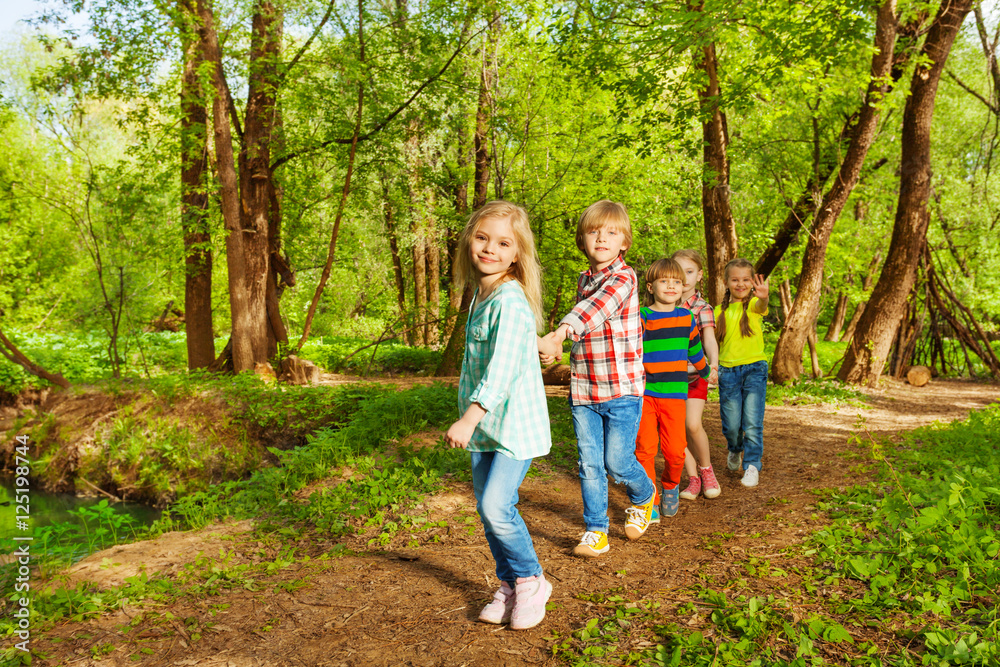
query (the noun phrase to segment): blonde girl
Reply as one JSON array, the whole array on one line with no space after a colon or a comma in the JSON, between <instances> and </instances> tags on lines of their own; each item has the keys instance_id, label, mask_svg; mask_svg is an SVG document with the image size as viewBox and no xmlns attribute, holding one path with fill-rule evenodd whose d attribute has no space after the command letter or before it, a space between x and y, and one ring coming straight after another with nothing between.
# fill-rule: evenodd
<instances>
[{"instance_id":1,"label":"blonde girl","mask_svg":"<svg viewBox=\"0 0 1000 667\"><path fill-rule=\"evenodd\" d=\"M688 475L688 485L680 494L680 499L695 500L701 492L708 499L717 498L721 493L721 487L714 472L711 462L708 436L702 424L702 418L707 398L709 385L717 381L719 362L719 354L715 331L716 324L713 309L697 289L703 277L703 258L696 249L682 249L673 253L672 257L681 267L684 273L684 281L680 307L687 309L692 313L698 326L703 348L711 373L707 380L699 376L692 365L688 365L689 383L685 422L687 441L684 466Z\"/></svg>"},{"instance_id":2,"label":"blonde girl","mask_svg":"<svg viewBox=\"0 0 1000 667\"><path fill-rule=\"evenodd\" d=\"M470 452L474 492L489 547L495 561L500 587L479 615L481 621L495 624L510 623L512 629L528 629L542 622L552 587L543 574L529 532L517 508L518 490L534 458L548 454L551 446L550 427L538 358L537 331L541 326L541 274L532 233L525 210L507 201L492 201L473 213L460 237L457 252L457 290L470 281L477 287L466 325L466 344L459 386L459 419L448 430L444 439L453 447L462 447Z\"/></svg>"},{"instance_id":3,"label":"blonde girl","mask_svg":"<svg viewBox=\"0 0 1000 667\"><path fill-rule=\"evenodd\" d=\"M768 311L769 282L766 276L753 274L754 266L744 258L737 258L726 264L724 276L726 288L722 303L714 310L718 324L716 332L720 347L719 358L719 398L722 429L728 445L727 467L732 471L743 470L742 485L746 487L757 487L762 466L763 442L763 425L768 367L764 354L762 320Z\"/></svg>"}]
</instances>

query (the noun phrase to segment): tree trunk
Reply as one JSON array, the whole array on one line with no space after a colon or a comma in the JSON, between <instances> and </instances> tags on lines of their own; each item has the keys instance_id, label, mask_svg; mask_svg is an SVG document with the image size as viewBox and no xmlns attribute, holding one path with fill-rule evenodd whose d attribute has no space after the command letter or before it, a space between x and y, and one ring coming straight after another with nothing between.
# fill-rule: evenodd
<instances>
[{"instance_id":1,"label":"tree trunk","mask_svg":"<svg viewBox=\"0 0 1000 667\"><path fill-rule=\"evenodd\" d=\"M477 107L474 140L475 169L474 182L473 211L480 208L487 202L491 160L489 149L489 133L492 115L492 97L497 75L495 58L497 37L496 33L500 18L495 13L489 34L482 50L482 65L480 71L480 83Z\"/></svg>"},{"instance_id":2,"label":"tree trunk","mask_svg":"<svg viewBox=\"0 0 1000 667\"><path fill-rule=\"evenodd\" d=\"M871 78L846 155L834 183L825 195L814 220L804 253L794 304L784 323L774 354L771 369L772 379L779 384L796 380L802 373L802 353L807 338L814 329L820 303L826 252L832 230L860 175L862 165L875 135L879 115L878 107L888 88L888 76L891 70L896 30L896 0L885 0L878 11L875 41L876 50L871 63Z\"/></svg>"},{"instance_id":3,"label":"tree trunk","mask_svg":"<svg viewBox=\"0 0 1000 667\"><path fill-rule=\"evenodd\" d=\"M426 239L427 283L427 325L425 331L426 344L435 349L439 349L440 344L439 333L439 327L437 321L440 316L440 287L441 283L440 270L440 250L437 240L436 234ZM434 230L436 222L432 219L427 221L427 229Z\"/></svg>"},{"instance_id":4,"label":"tree trunk","mask_svg":"<svg viewBox=\"0 0 1000 667\"><path fill-rule=\"evenodd\" d=\"M810 352L811 366L812 375L813 379L818 379L822 377L823 373L819 362L818 351L818 338L815 326L815 324L808 335L807 340Z\"/></svg>"},{"instance_id":5,"label":"tree trunk","mask_svg":"<svg viewBox=\"0 0 1000 667\"><path fill-rule=\"evenodd\" d=\"M703 154L702 203L705 231L707 268L705 286L708 300L712 303L720 303L725 293L724 268L729 261L737 256L738 248L735 225L729 203L729 179L730 171L727 153L728 133L725 116L719 106L720 91L718 77L718 64L714 42L702 47L697 66L704 71L706 79L705 87L699 91L700 105L703 118Z\"/></svg>"},{"instance_id":6,"label":"tree trunk","mask_svg":"<svg viewBox=\"0 0 1000 667\"><path fill-rule=\"evenodd\" d=\"M273 355L275 324L269 316L269 296L268 283L271 278L271 252L270 235L272 228L274 192L270 154L276 116L276 98L282 27L282 13L270 0L260 0L252 19L248 92L243 142L239 157L240 188L246 274L244 280L248 296L248 318L242 323L247 327L242 333L250 338L255 363L265 362ZM270 297L272 311L277 309L276 295L272 290ZM284 329L277 315L277 332L280 336ZM237 321L234 317L234 339Z\"/></svg>"},{"instance_id":7,"label":"tree trunk","mask_svg":"<svg viewBox=\"0 0 1000 667\"><path fill-rule=\"evenodd\" d=\"M247 284L248 272L241 213L241 204L233 150L230 123L230 97L222 66L214 15L210 0L196 0L201 24L201 45L205 60L211 65L214 91L213 102L213 126L221 208L226 229L227 269L232 326L230 343L227 347L234 371L238 373L253 368L257 360L266 358L264 346L266 328L264 303L252 304ZM259 342L260 350L254 345Z\"/></svg>"},{"instance_id":8,"label":"tree trunk","mask_svg":"<svg viewBox=\"0 0 1000 667\"><path fill-rule=\"evenodd\" d=\"M414 243L412 251L412 271L414 298L414 309L418 323L425 322L427 317L426 264L426 240L423 235L423 231L419 222L415 222L413 230L414 237ZM426 325L420 325L415 328L414 344L422 346L427 344L426 333Z\"/></svg>"},{"instance_id":9,"label":"tree trunk","mask_svg":"<svg viewBox=\"0 0 1000 667\"><path fill-rule=\"evenodd\" d=\"M861 317L867 304L867 300L859 303L845 329L841 338L842 342L850 342L855 332L857 324ZM881 252L876 252L871 261L867 272L862 279L862 289L866 292L870 289L875 277L875 273L881 260Z\"/></svg>"},{"instance_id":10,"label":"tree trunk","mask_svg":"<svg viewBox=\"0 0 1000 667\"><path fill-rule=\"evenodd\" d=\"M841 380L857 384L874 385L882 371L915 278L916 268L925 239L929 218L927 207L930 183L930 134L937 87L949 53L973 0L956 0L942 4L926 37L921 53L921 60L914 73L904 112L901 142L902 148L900 189L892 237L884 267L849 347L838 376Z\"/></svg>"},{"instance_id":11,"label":"tree trunk","mask_svg":"<svg viewBox=\"0 0 1000 667\"><path fill-rule=\"evenodd\" d=\"M388 182L383 174L383 200L385 208L385 222L387 235L390 248L396 291L396 295L400 321L404 321L406 312L406 291L403 267L399 249L393 205L390 199L390 191Z\"/></svg>"},{"instance_id":12,"label":"tree trunk","mask_svg":"<svg viewBox=\"0 0 1000 667\"><path fill-rule=\"evenodd\" d=\"M782 312L782 317L783 321L787 317L791 310L793 302L791 294L790 281L786 279L779 286L779 299Z\"/></svg>"},{"instance_id":13,"label":"tree trunk","mask_svg":"<svg viewBox=\"0 0 1000 667\"><path fill-rule=\"evenodd\" d=\"M184 68L181 84L181 121L180 138L181 160L181 216L184 235L185 261L185 334L189 369L207 368L215 359L211 296L212 280L212 252L209 225L206 175L208 167L208 155L206 98L197 74L203 60L197 28L197 8L188 0L180 0L179 11L184 57Z\"/></svg>"},{"instance_id":14,"label":"tree trunk","mask_svg":"<svg viewBox=\"0 0 1000 667\"><path fill-rule=\"evenodd\" d=\"M500 26L500 15L495 11L491 24L489 35L483 48L482 68L480 72L480 85L477 107L474 140L475 161L473 205L473 210L477 210L487 202L490 170L490 159L488 137L492 113L492 105L491 98L497 75L496 45ZM435 376L452 376L459 373L464 352L465 336L465 325L474 290L471 284L464 286L461 300L450 337L443 353L441 362L435 372ZM453 282L453 290L457 289Z\"/></svg>"},{"instance_id":15,"label":"tree trunk","mask_svg":"<svg viewBox=\"0 0 1000 667\"><path fill-rule=\"evenodd\" d=\"M458 173L453 186L454 205L458 220L464 223L469 214L468 193L468 181L466 170L468 164L467 139L467 132L464 113L461 115L457 132L457 161ZM449 340L453 334L465 289L462 285L457 284L455 253L460 232L460 228L449 230L448 237L449 291L448 309L449 315L444 334L444 338Z\"/></svg>"},{"instance_id":16,"label":"tree trunk","mask_svg":"<svg viewBox=\"0 0 1000 667\"><path fill-rule=\"evenodd\" d=\"M849 303L849 297L842 290L838 295L834 310L833 316L824 339L825 341L832 342L838 341L846 319L846 313ZM852 279L848 276L848 283Z\"/></svg>"}]
</instances>

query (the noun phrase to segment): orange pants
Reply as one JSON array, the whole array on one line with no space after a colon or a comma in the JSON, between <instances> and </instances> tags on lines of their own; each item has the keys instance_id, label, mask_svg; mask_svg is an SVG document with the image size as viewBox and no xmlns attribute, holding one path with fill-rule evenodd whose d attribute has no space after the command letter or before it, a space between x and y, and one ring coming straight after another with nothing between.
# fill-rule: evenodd
<instances>
[{"instance_id":1,"label":"orange pants","mask_svg":"<svg viewBox=\"0 0 1000 667\"><path fill-rule=\"evenodd\" d=\"M665 460L661 478L662 488L671 489L679 485L685 458L686 438L685 420L686 416L686 402L682 399L672 399L644 396L640 423L636 443L636 458L643 467L656 488L655 502L659 504L660 494L655 477L655 458L658 450L662 452Z\"/></svg>"}]
</instances>

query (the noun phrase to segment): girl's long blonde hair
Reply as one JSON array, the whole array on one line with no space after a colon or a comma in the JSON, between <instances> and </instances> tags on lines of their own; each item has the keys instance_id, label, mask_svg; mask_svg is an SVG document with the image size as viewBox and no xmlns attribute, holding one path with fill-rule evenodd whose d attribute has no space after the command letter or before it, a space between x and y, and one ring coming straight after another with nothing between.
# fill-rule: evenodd
<instances>
[{"instance_id":1,"label":"girl's long blonde hair","mask_svg":"<svg viewBox=\"0 0 1000 667\"><path fill-rule=\"evenodd\" d=\"M726 334L726 311L731 301L730 291L727 286L721 304L721 316L716 323L716 335L717 339L720 345ZM754 333L749 322L748 309L752 294L752 290L742 301L743 308L740 323L740 332L743 337L751 337ZM728 284L729 271L734 268L749 268L752 276L754 265L744 258L736 258L727 263L724 272L724 281Z\"/></svg>"},{"instance_id":2,"label":"girl's long blonde hair","mask_svg":"<svg viewBox=\"0 0 1000 667\"><path fill-rule=\"evenodd\" d=\"M517 281L521 286L535 317L537 332L543 328L541 267L535 245L534 236L525 210L513 203L501 200L496 200L487 203L471 215L458 240L455 263L456 275L456 289L463 289L468 283L476 278L475 271L472 265L470 249L472 239L479 226L484 220L496 218L505 218L509 220L513 231L516 244L516 261L508 268L501 280L512 279Z\"/></svg>"}]
</instances>

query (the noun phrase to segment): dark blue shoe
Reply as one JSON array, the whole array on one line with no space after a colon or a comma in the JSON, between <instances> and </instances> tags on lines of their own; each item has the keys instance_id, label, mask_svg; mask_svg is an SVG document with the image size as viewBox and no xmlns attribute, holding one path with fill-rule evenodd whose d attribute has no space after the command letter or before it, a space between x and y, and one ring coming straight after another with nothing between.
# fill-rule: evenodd
<instances>
[{"instance_id":1,"label":"dark blue shoe","mask_svg":"<svg viewBox=\"0 0 1000 667\"><path fill-rule=\"evenodd\" d=\"M679 507L679 486L671 490L664 489L661 494L660 509L660 517L671 517L677 514Z\"/></svg>"}]
</instances>

